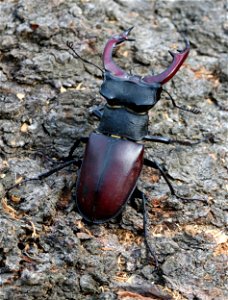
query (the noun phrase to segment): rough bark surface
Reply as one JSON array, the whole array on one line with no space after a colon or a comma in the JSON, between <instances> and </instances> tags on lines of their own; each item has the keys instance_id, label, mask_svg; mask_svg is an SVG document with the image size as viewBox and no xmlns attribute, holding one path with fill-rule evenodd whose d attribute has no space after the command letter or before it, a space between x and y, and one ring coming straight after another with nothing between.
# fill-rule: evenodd
<instances>
[{"instance_id":1,"label":"rough bark surface","mask_svg":"<svg viewBox=\"0 0 228 300\"><path fill-rule=\"evenodd\" d=\"M14 1L0 1L0 134L0 190L1 198L0 211L0 299L18 300L109 299L187 299L218 300L227 299L226 265L228 248L225 229L227 222L227 148L228 144L227 67L227 38L226 1L202 1L90 0ZM200 109L202 114L196 115L173 108L165 93L157 105L150 112L150 134L168 136L175 139L194 140L209 136L208 140L193 147L146 143L146 158L155 158L167 168L176 191L184 197L206 199L208 203L200 201L184 201L171 197L167 185L156 170L144 168L138 184L149 198L148 204L150 228L150 240L156 251L159 263L159 271L155 271L152 258L148 257L142 235L142 213L140 201L134 206L128 205L119 219L103 225L90 225L85 223L72 205L75 198L75 184L77 176L77 168L71 166L41 181L30 182L6 193L7 188L25 178L31 177L50 169L61 163L76 139L87 135L98 126L98 121L91 114L91 109L105 103L98 91L102 81L99 70L74 58L66 45L66 41L72 41L80 54L85 58L101 66L100 58L105 42L112 35L133 26L132 36L137 41L117 47L115 58L121 67L140 75L162 71L171 60L168 50L182 47L183 33L190 39L191 51L187 61L172 81L165 86L180 105L187 105ZM84 146L80 145L73 155L82 159Z\"/></svg>"}]
</instances>

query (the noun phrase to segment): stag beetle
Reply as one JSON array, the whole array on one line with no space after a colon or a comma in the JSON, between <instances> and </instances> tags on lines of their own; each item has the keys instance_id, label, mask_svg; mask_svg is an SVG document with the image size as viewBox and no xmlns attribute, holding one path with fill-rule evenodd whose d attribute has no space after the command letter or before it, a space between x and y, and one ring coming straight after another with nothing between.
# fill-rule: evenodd
<instances>
[{"instance_id":1,"label":"stag beetle","mask_svg":"<svg viewBox=\"0 0 228 300\"><path fill-rule=\"evenodd\" d=\"M136 186L141 171L144 164L150 167L158 169L168 185L172 195L184 199L176 194L172 186L164 169L155 161L143 158L144 148L142 141L148 141L164 143L166 144L177 143L184 145L194 145L201 141L194 142L174 140L166 137L148 135L148 113L160 99L163 85L169 81L177 72L189 54L190 48L189 42L185 40L186 48L175 53L171 52L173 59L169 67L164 71L157 75L149 75L142 77L136 75L132 75L126 72L115 63L112 58L113 51L115 47L125 41L134 41L128 37L133 27L131 28L118 35L111 37L106 44L103 53L103 69L97 66L102 71L103 77L103 82L100 88L100 94L106 99L107 103L103 109L97 109L92 112L100 119L100 123L96 131L91 133L88 139L83 138L76 141L70 152L69 157L71 157L74 151L81 141L87 141L86 148L81 166L79 161L70 160L58 167L35 178L30 178L24 181L33 180L40 180L50 175L68 165L76 162L80 167L79 175L77 180L76 189L76 204L79 212L85 220L94 223L103 223L115 217L120 214L127 202L132 197L142 198L144 211L143 215L145 240L150 252L154 256L156 267L157 265L157 260L153 250L148 241L146 209L146 197ZM86 63L96 65L82 58L75 50L72 43L68 43L68 47L73 51L77 58L81 58ZM175 101L171 98L173 105L181 109L197 113L197 111L176 105Z\"/></svg>"}]
</instances>

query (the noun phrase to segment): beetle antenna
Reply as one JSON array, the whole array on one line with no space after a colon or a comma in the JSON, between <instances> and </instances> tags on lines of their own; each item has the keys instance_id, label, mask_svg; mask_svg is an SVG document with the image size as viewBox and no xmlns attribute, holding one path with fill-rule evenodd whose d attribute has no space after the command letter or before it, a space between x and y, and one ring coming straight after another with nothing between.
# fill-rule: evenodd
<instances>
[{"instance_id":1,"label":"beetle antenna","mask_svg":"<svg viewBox=\"0 0 228 300\"><path fill-rule=\"evenodd\" d=\"M190 108L185 106L181 106L177 105L175 101L171 95L167 90L163 89L163 91L170 97L170 101L171 100L174 107L184 111L190 112L196 114L198 114L202 112L199 109L195 108Z\"/></svg>"},{"instance_id":2,"label":"beetle antenna","mask_svg":"<svg viewBox=\"0 0 228 300\"><path fill-rule=\"evenodd\" d=\"M85 59L78 54L75 49L72 42L68 41L67 41L66 45L72 50L73 54L73 56L77 59L79 58L80 59L85 63L92 65L97 68L102 72L103 75L104 73L103 69L102 69L97 65L95 63L91 62L86 59Z\"/></svg>"}]
</instances>

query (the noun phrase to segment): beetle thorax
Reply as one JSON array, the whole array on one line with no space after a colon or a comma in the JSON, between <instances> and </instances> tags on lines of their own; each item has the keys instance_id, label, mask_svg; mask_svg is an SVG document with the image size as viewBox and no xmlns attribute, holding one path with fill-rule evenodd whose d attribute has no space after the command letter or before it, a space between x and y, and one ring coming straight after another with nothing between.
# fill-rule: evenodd
<instances>
[{"instance_id":1,"label":"beetle thorax","mask_svg":"<svg viewBox=\"0 0 228 300\"><path fill-rule=\"evenodd\" d=\"M156 83L152 84L147 84L142 81L140 76L128 76L128 78L121 78L113 75L109 72L106 71L104 77L104 81L101 86L100 93L107 100L107 104L104 109L104 111L98 130L102 133L108 135L116 135L130 139L135 141L143 139L148 132L148 112L157 102L160 98L161 89L161 85Z\"/></svg>"}]
</instances>

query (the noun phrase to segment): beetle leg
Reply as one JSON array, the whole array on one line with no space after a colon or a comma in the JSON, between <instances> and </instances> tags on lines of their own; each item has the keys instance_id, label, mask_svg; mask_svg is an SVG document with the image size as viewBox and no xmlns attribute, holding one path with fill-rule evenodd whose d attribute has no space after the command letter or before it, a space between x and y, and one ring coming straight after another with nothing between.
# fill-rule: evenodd
<instances>
[{"instance_id":1,"label":"beetle leg","mask_svg":"<svg viewBox=\"0 0 228 300\"><path fill-rule=\"evenodd\" d=\"M82 137L78 139L77 139L74 143L70 149L69 153L67 157L67 160L71 159L73 156L73 154L74 152L81 142L86 143L87 143L88 139L88 137Z\"/></svg>"},{"instance_id":2,"label":"beetle leg","mask_svg":"<svg viewBox=\"0 0 228 300\"><path fill-rule=\"evenodd\" d=\"M174 189L170 181L169 180L167 175L166 172L163 167L159 165L156 161L152 161L148 159L147 160L145 157L144 162L145 165L153 168L159 170L162 176L165 180L170 190L171 194L176 196L175 190Z\"/></svg>"},{"instance_id":3,"label":"beetle leg","mask_svg":"<svg viewBox=\"0 0 228 300\"><path fill-rule=\"evenodd\" d=\"M61 170L66 167L72 164L76 164L79 168L81 164L81 160L70 160L46 172L40 174L34 177L27 178L20 182L14 185L7 189L6 193L7 193L14 188L16 188L23 184L27 182L34 181L42 180Z\"/></svg>"},{"instance_id":4,"label":"beetle leg","mask_svg":"<svg viewBox=\"0 0 228 300\"><path fill-rule=\"evenodd\" d=\"M98 107L95 109L91 111L93 112L90 112L100 120L102 118L104 107Z\"/></svg>"},{"instance_id":5,"label":"beetle leg","mask_svg":"<svg viewBox=\"0 0 228 300\"><path fill-rule=\"evenodd\" d=\"M158 262L156 254L154 249L151 245L148 240L149 236L148 229L148 221L147 206L147 198L145 194L136 187L133 194L133 197L138 198L139 198L142 200L143 208L143 223L144 237L146 246L148 249L154 260L155 264L155 268L158 269Z\"/></svg>"},{"instance_id":6,"label":"beetle leg","mask_svg":"<svg viewBox=\"0 0 228 300\"><path fill-rule=\"evenodd\" d=\"M158 136L154 136L148 135L144 137L145 142L146 141L149 141L162 143L169 144L178 144L188 146L193 146L198 144L204 141L208 140L208 138L206 137L197 141L193 142L189 141L184 141L172 139L168 137Z\"/></svg>"},{"instance_id":7,"label":"beetle leg","mask_svg":"<svg viewBox=\"0 0 228 300\"><path fill-rule=\"evenodd\" d=\"M159 163L155 161L151 161L151 160L145 158L144 161L144 163L145 165L153 168L159 170L162 176L166 182L170 190L171 194L172 195L179 199L184 200L200 201L207 202L207 200L206 199L190 198L186 198L178 195L175 191L168 177L168 175L166 171Z\"/></svg>"}]
</instances>

